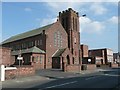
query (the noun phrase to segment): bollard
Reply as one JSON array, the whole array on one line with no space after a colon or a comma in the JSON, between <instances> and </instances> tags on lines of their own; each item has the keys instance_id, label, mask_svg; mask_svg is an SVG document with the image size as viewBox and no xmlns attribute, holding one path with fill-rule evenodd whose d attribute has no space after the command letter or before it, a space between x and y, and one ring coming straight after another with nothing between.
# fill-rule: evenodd
<instances>
[{"instance_id":1,"label":"bollard","mask_svg":"<svg viewBox=\"0 0 120 90\"><path fill-rule=\"evenodd\" d=\"M3 65L1 65L1 81L5 81L5 66Z\"/></svg>"}]
</instances>

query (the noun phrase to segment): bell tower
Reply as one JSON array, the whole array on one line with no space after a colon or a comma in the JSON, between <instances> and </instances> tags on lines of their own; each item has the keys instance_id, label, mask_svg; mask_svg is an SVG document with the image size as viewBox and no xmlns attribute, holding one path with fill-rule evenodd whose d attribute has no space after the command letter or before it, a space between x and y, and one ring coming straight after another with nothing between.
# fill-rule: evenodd
<instances>
[{"instance_id":1,"label":"bell tower","mask_svg":"<svg viewBox=\"0 0 120 90\"><path fill-rule=\"evenodd\" d=\"M80 59L80 51L79 53L80 45L80 41L79 26L79 16L78 12L75 11L71 8L67 8L69 9L61 12L59 12L59 20L62 25L67 33L68 35L68 47L72 54L75 61L76 60L78 63Z\"/></svg>"}]
</instances>

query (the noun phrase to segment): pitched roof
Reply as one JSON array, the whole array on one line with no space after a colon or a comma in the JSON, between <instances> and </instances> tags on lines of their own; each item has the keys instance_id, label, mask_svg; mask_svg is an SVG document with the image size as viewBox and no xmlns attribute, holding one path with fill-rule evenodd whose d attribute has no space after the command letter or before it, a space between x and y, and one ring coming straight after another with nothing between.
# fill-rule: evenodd
<instances>
[{"instance_id":1,"label":"pitched roof","mask_svg":"<svg viewBox=\"0 0 120 90\"><path fill-rule=\"evenodd\" d=\"M35 46L33 47L28 49L24 49L20 51L21 50L13 51L12 50L12 55L19 55L21 52L21 54L28 53L44 53L46 52L42 50Z\"/></svg>"},{"instance_id":2,"label":"pitched roof","mask_svg":"<svg viewBox=\"0 0 120 90\"><path fill-rule=\"evenodd\" d=\"M56 51L52 57L58 57L67 49L65 48L61 49L59 49Z\"/></svg>"},{"instance_id":3,"label":"pitched roof","mask_svg":"<svg viewBox=\"0 0 120 90\"><path fill-rule=\"evenodd\" d=\"M2 44L8 43L14 41L26 38L36 35L40 34L40 32L41 34L43 30L46 30L51 27L54 23L53 23L51 24L50 24L46 26L44 26L40 28L29 31L24 33L13 36L2 42Z\"/></svg>"}]
</instances>

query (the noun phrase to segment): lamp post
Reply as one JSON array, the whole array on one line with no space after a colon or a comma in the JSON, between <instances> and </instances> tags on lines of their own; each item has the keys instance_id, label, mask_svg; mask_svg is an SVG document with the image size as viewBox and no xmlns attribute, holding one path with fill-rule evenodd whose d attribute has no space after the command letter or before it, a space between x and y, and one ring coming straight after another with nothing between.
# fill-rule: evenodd
<instances>
[{"instance_id":1,"label":"lamp post","mask_svg":"<svg viewBox=\"0 0 120 90\"><path fill-rule=\"evenodd\" d=\"M81 44L80 45L80 49L79 50L80 54L78 55L80 55L80 59L79 63L82 64L82 55ZM84 14L80 17L86 17L86 14ZM80 26L81 26L81 25L80 24Z\"/></svg>"}]
</instances>

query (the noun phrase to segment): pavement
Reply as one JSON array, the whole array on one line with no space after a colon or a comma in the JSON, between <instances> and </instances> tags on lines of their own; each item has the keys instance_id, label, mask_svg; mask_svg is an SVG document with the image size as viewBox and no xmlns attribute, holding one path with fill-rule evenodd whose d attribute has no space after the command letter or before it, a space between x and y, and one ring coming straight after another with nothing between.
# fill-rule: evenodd
<instances>
[{"instance_id":1,"label":"pavement","mask_svg":"<svg viewBox=\"0 0 120 90\"><path fill-rule=\"evenodd\" d=\"M82 71L78 73L64 72L60 71L62 70L51 69L47 69L45 70L40 70L36 71L36 74L32 76L18 78L10 80L5 80L7 81L2 82L2 88L28 88L36 86L37 84L40 85L38 84L43 84L47 82L53 81L53 80L66 78L79 77L84 75L88 75L92 74L99 73L102 71L106 71L102 69L90 70Z\"/></svg>"},{"instance_id":2,"label":"pavement","mask_svg":"<svg viewBox=\"0 0 120 90\"><path fill-rule=\"evenodd\" d=\"M94 73L97 73L101 71L105 71L102 69L88 70L81 71L77 73L75 72L63 72L62 70L58 69L47 69L45 70L40 70L36 71L36 75L42 76L45 77L57 79L61 78L65 78L76 77L83 75Z\"/></svg>"}]
</instances>

